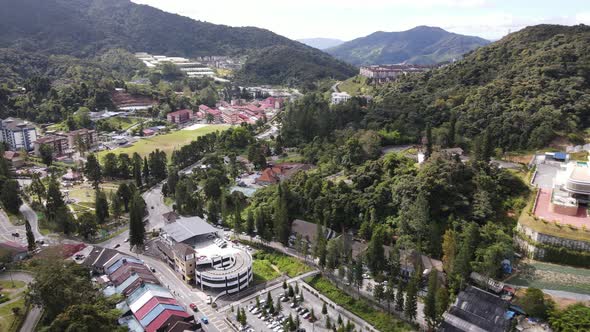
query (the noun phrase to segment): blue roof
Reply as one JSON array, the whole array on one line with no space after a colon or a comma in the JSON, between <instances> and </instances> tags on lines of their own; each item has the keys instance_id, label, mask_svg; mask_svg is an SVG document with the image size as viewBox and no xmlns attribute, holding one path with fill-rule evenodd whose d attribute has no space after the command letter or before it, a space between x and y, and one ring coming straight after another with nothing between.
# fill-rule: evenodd
<instances>
[{"instance_id":1,"label":"blue roof","mask_svg":"<svg viewBox=\"0 0 590 332\"><path fill-rule=\"evenodd\" d=\"M127 301L130 305L133 303L149 290L158 290L166 292L170 292L165 288L159 285L149 283L147 284L143 284L143 285L139 287L128 296Z\"/></svg>"},{"instance_id":2,"label":"blue roof","mask_svg":"<svg viewBox=\"0 0 590 332\"><path fill-rule=\"evenodd\" d=\"M561 159L565 160L567 158L567 154L563 152L555 152L554 155L554 159Z\"/></svg>"},{"instance_id":3,"label":"blue roof","mask_svg":"<svg viewBox=\"0 0 590 332\"><path fill-rule=\"evenodd\" d=\"M178 305L168 304L159 304L151 310L144 318L140 320L140 322L143 326L147 326L160 315L160 314L166 310L171 310L180 311L184 312L184 308Z\"/></svg>"},{"instance_id":4,"label":"blue roof","mask_svg":"<svg viewBox=\"0 0 590 332\"><path fill-rule=\"evenodd\" d=\"M107 274L110 275L112 274L125 263L128 262L132 262L140 264L144 263L142 261L131 257L125 256L123 257L122 257L116 262L110 266L107 270Z\"/></svg>"}]
</instances>

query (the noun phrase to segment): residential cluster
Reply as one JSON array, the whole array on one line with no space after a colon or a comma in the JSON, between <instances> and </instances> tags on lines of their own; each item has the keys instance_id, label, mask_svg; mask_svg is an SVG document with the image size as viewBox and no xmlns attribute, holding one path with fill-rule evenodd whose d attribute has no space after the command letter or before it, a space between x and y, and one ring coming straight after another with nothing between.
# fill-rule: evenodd
<instances>
[{"instance_id":1,"label":"residential cluster","mask_svg":"<svg viewBox=\"0 0 590 332\"><path fill-rule=\"evenodd\" d=\"M90 151L97 148L99 144L98 134L96 130L83 128L65 133L66 132L54 132L48 131L44 136L40 137L33 142L34 154L39 157L41 154L41 147L46 144L52 148L54 159L58 160L71 158L74 153L82 149L86 151Z\"/></svg>"},{"instance_id":2,"label":"residential cluster","mask_svg":"<svg viewBox=\"0 0 590 332\"><path fill-rule=\"evenodd\" d=\"M143 261L111 249L90 246L73 256L74 260L90 268L95 276L96 284L101 286L105 295L121 294L126 298L116 306L122 313L119 323L128 327L130 331L160 332L194 331L200 327L200 323L196 322L193 315L187 312L183 306L176 300L169 290L161 285L151 269L145 265Z\"/></svg>"},{"instance_id":3,"label":"residential cluster","mask_svg":"<svg viewBox=\"0 0 590 332\"><path fill-rule=\"evenodd\" d=\"M389 65L381 65L361 66L360 71L361 76L369 78L373 80L373 82L379 84L388 82L393 81L400 77L405 75L424 72L432 69L434 66L427 65L405 64L393 64Z\"/></svg>"},{"instance_id":4,"label":"residential cluster","mask_svg":"<svg viewBox=\"0 0 590 332\"><path fill-rule=\"evenodd\" d=\"M186 58L180 57L170 57L162 55L153 55L143 52L141 52L134 55L145 64L149 68L154 68L162 64L167 63L171 63L177 66L181 71L185 73L190 77L213 77L215 74L214 70L205 66L200 62L192 61Z\"/></svg>"}]
</instances>

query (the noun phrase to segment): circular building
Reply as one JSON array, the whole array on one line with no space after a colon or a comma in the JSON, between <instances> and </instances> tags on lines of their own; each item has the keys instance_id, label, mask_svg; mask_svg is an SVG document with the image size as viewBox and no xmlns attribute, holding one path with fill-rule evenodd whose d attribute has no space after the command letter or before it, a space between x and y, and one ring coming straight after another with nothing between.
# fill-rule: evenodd
<instances>
[{"instance_id":1,"label":"circular building","mask_svg":"<svg viewBox=\"0 0 590 332\"><path fill-rule=\"evenodd\" d=\"M203 290L207 290L217 292L224 292L228 294L236 293L248 287L253 278L252 263L252 257L249 252L235 247L229 248L219 248L216 254L197 256L196 261L195 283ZM199 254L199 250L197 250L197 255Z\"/></svg>"}]
</instances>

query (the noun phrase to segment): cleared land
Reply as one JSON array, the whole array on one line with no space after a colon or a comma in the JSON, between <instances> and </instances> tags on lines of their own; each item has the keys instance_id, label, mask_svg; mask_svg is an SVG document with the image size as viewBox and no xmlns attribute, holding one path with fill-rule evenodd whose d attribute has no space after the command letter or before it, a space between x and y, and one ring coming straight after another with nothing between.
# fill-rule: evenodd
<instances>
[{"instance_id":1,"label":"cleared land","mask_svg":"<svg viewBox=\"0 0 590 332\"><path fill-rule=\"evenodd\" d=\"M142 121L142 119L141 118L131 117L123 117L115 116L117 117L113 117L103 120L101 121L103 121L109 124L110 124L110 126L114 128L118 128L120 130L126 130Z\"/></svg>"},{"instance_id":2,"label":"cleared land","mask_svg":"<svg viewBox=\"0 0 590 332\"><path fill-rule=\"evenodd\" d=\"M363 300L356 299L347 294L343 291L339 289L328 280L318 274L312 278L305 281L308 282L307 283L334 302L352 312L378 329L383 332L388 332L411 331L415 330L412 326L384 312L374 309L373 307Z\"/></svg>"},{"instance_id":3,"label":"cleared land","mask_svg":"<svg viewBox=\"0 0 590 332\"><path fill-rule=\"evenodd\" d=\"M356 76L346 80L342 82L338 85L339 91L346 92L353 96L364 95L370 95L374 92L374 88L368 84L368 79L364 77L360 76Z\"/></svg>"},{"instance_id":4,"label":"cleared land","mask_svg":"<svg viewBox=\"0 0 590 332\"><path fill-rule=\"evenodd\" d=\"M130 155L136 152L143 157L149 155L149 153L157 149L166 152L167 156L170 158L172 151L186 145L198 137L214 132L224 130L230 127L229 125L208 125L208 126L193 130L179 130L168 134L158 135L153 137L143 138L130 147L120 148L114 150L102 151L97 155L101 160L107 153L111 152L117 154L126 153Z\"/></svg>"},{"instance_id":5,"label":"cleared land","mask_svg":"<svg viewBox=\"0 0 590 332\"><path fill-rule=\"evenodd\" d=\"M586 269L533 261L522 263L519 267L519 273L505 282L521 286L572 292L586 294L590 294L590 270Z\"/></svg>"}]
</instances>

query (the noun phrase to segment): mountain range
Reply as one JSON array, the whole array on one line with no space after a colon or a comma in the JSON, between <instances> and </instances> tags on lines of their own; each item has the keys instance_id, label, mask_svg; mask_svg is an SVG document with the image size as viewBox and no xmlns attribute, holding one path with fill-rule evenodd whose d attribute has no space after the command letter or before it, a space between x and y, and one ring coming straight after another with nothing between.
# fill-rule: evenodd
<instances>
[{"instance_id":1,"label":"mountain range","mask_svg":"<svg viewBox=\"0 0 590 332\"><path fill-rule=\"evenodd\" d=\"M252 27L232 27L194 20L186 17L165 12L146 5L139 5L127 0L0 0L0 47L19 51L49 55L68 55L80 58L86 58L99 56L111 49L119 48L132 52L146 52L165 55L190 57L208 55L250 55L250 62L260 59L259 55L298 54L298 59L263 59L268 63L278 64L273 68L265 68L265 73L269 73L273 77L285 77L288 71L297 82L306 79L316 80L326 78L344 79L356 73L354 68L316 49L263 29ZM278 84L283 82L269 79L260 73L248 72L248 68L259 68L259 66L248 66L239 75L253 82L253 77L257 78L256 83ZM298 68L296 72L284 64L293 64ZM307 66L304 64L321 64L321 70L316 66ZM281 52L274 52L272 48L278 48Z\"/></svg>"},{"instance_id":2,"label":"mountain range","mask_svg":"<svg viewBox=\"0 0 590 332\"><path fill-rule=\"evenodd\" d=\"M369 35L346 42L338 46L324 50L339 59L355 65L391 64L398 63L429 64L439 63L461 58L464 54L490 42L482 38L471 36L467 36L449 32L437 27L419 26L409 30L400 32L376 32Z\"/></svg>"},{"instance_id":3,"label":"mountain range","mask_svg":"<svg viewBox=\"0 0 590 332\"><path fill-rule=\"evenodd\" d=\"M323 50L341 45L344 41L339 39L327 38L306 38L296 40L307 45L318 49Z\"/></svg>"}]
</instances>

